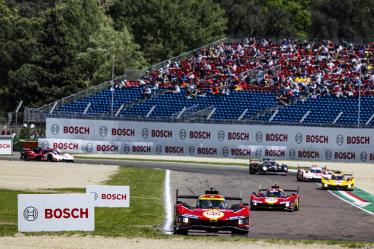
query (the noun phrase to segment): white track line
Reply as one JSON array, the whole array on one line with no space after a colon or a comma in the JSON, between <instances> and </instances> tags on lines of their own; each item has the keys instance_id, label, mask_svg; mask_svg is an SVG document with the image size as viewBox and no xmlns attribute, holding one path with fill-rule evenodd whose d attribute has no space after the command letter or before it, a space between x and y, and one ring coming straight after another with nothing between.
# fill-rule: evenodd
<instances>
[{"instance_id":1,"label":"white track line","mask_svg":"<svg viewBox=\"0 0 374 249\"><path fill-rule=\"evenodd\" d=\"M165 174L164 191L164 202L166 217L164 228L163 227L164 232L168 234L171 233L172 229L171 230L173 216L172 211L172 203L170 189L170 170L166 170Z\"/></svg>"}]
</instances>

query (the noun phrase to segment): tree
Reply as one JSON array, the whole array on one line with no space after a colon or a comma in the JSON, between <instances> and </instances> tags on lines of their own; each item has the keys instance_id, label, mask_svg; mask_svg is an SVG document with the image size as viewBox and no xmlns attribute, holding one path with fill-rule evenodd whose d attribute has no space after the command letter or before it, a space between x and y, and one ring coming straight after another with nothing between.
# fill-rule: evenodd
<instances>
[{"instance_id":1,"label":"tree","mask_svg":"<svg viewBox=\"0 0 374 249\"><path fill-rule=\"evenodd\" d=\"M135 41L140 45L147 59L152 62L158 62L208 43L219 39L223 37L227 21L221 8L211 0L192 0L188 1L182 0L127 0L123 1L117 0L110 9L109 13L114 20L116 29L121 29L126 25L133 34Z\"/></svg>"},{"instance_id":2,"label":"tree","mask_svg":"<svg viewBox=\"0 0 374 249\"><path fill-rule=\"evenodd\" d=\"M311 35L320 39L330 39L337 40L341 39L352 40L360 40L373 41L374 37L374 1L370 0L315 0L312 5L312 26Z\"/></svg>"},{"instance_id":3,"label":"tree","mask_svg":"<svg viewBox=\"0 0 374 249\"><path fill-rule=\"evenodd\" d=\"M307 38L311 21L309 8L310 6L310 0L301 0L303 1L291 0L287 1L281 0L271 0L267 1L255 0L216 0L223 8L229 20L228 25L228 34L234 36L267 37L282 38L286 37Z\"/></svg>"},{"instance_id":4,"label":"tree","mask_svg":"<svg viewBox=\"0 0 374 249\"><path fill-rule=\"evenodd\" d=\"M91 36L88 47L84 52L77 54L78 62L81 68L80 71L84 72L86 81L100 83L109 79L112 65L112 59L115 63L115 75L123 74L125 69L140 69L146 65L143 55L139 50L140 46L134 43L132 36L126 28L120 31L116 31L109 25L103 24L98 31Z\"/></svg>"},{"instance_id":5,"label":"tree","mask_svg":"<svg viewBox=\"0 0 374 249\"><path fill-rule=\"evenodd\" d=\"M5 1L0 0L0 100L1 110L9 111L14 110L17 102L23 98L23 95L17 95L18 85L11 81L9 78L12 72L20 68L25 63L29 62L34 57L37 44L37 40L39 20L20 17L16 11L10 10L4 2Z\"/></svg>"}]
</instances>

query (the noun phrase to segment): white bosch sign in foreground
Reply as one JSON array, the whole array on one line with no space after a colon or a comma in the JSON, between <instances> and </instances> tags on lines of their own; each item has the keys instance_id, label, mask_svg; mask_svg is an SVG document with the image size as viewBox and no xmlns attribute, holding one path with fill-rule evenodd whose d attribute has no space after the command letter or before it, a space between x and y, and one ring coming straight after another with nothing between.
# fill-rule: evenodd
<instances>
[{"instance_id":1,"label":"white bosch sign in foreground","mask_svg":"<svg viewBox=\"0 0 374 249\"><path fill-rule=\"evenodd\" d=\"M18 197L18 230L21 232L57 231L94 231L94 197L90 194L20 194Z\"/></svg>"},{"instance_id":2,"label":"white bosch sign in foreground","mask_svg":"<svg viewBox=\"0 0 374 249\"><path fill-rule=\"evenodd\" d=\"M114 186L92 185L87 185L86 188L86 193L95 195L94 196L95 201L94 203L96 207L129 207L130 205L130 187L128 186Z\"/></svg>"}]
</instances>

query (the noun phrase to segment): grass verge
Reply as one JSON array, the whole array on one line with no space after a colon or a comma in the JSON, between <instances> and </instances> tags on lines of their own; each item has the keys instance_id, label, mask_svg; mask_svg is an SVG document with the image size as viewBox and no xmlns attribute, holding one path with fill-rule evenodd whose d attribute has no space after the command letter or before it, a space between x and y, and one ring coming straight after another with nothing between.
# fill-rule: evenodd
<instances>
[{"instance_id":1,"label":"grass verge","mask_svg":"<svg viewBox=\"0 0 374 249\"><path fill-rule=\"evenodd\" d=\"M95 208L95 231L91 233L81 232L66 232L56 234L74 234L89 235L89 234L107 236L145 237L160 238L164 236L161 232L160 227L164 219L163 192L164 174L164 170L145 169L126 167L120 167L118 172L103 184L110 185L130 185L131 197L130 208ZM17 195L26 192L9 190L0 190L0 236L14 236L17 232ZM51 193L85 192L85 189L75 188L65 188L61 189L49 189ZM28 233L26 234L39 235L46 234L57 235L54 233ZM47 193L43 190L43 194Z\"/></svg>"}]
</instances>

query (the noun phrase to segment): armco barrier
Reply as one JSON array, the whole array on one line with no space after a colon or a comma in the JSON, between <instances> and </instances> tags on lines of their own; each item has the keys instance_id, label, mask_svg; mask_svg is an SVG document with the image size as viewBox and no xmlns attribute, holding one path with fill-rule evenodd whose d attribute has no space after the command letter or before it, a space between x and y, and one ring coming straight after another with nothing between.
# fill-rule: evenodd
<instances>
[{"instance_id":1,"label":"armco barrier","mask_svg":"<svg viewBox=\"0 0 374 249\"><path fill-rule=\"evenodd\" d=\"M341 161L374 161L374 129L329 128L289 126L232 125L184 123L180 124L174 123L135 122L129 121L106 121L71 119L52 119L47 119L46 132L48 138L39 140L40 146L53 147L62 151L81 153L150 154L226 157L242 158L255 157L266 157L282 159L322 160Z\"/></svg>"}]
</instances>

